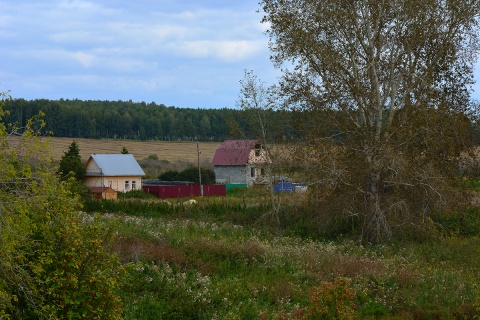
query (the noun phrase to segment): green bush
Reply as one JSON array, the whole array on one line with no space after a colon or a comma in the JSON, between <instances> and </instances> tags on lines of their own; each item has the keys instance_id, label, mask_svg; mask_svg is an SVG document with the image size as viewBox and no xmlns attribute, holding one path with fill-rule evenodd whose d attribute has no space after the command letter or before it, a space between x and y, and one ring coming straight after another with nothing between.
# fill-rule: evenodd
<instances>
[{"instance_id":1,"label":"green bush","mask_svg":"<svg viewBox=\"0 0 480 320\"><path fill-rule=\"evenodd\" d=\"M199 184L200 180L198 168L194 167L190 167L180 172L173 170L162 173L158 178L159 179L165 181L187 181ZM209 169L202 168L200 169L202 184L215 184L215 174L213 170Z\"/></svg>"},{"instance_id":2,"label":"green bush","mask_svg":"<svg viewBox=\"0 0 480 320\"><path fill-rule=\"evenodd\" d=\"M155 199L157 198L153 195L144 191L145 190L133 190L123 193L121 192L117 193L118 199Z\"/></svg>"},{"instance_id":3,"label":"green bush","mask_svg":"<svg viewBox=\"0 0 480 320\"><path fill-rule=\"evenodd\" d=\"M122 270L118 258L107 250L111 231L102 227L94 217L81 214L78 197L70 192L66 182L60 182L56 173L56 169L48 157L48 146L35 137L35 132L30 128L43 126L42 122L35 119L28 122L20 145L13 153L7 149L8 137L4 126L0 125L0 267L0 318L25 319L121 319L122 302L117 294L121 284ZM0 120L3 113L0 106Z\"/></svg>"},{"instance_id":4,"label":"green bush","mask_svg":"<svg viewBox=\"0 0 480 320\"><path fill-rule=\"evenodd\" d=\"M351 319L357 319L358 316L355 310L355 301L356 295L349 285L349 280L345 278L339 278L332 282L322 282L320 286L313 287L310 293L309 304L304 310L297 312L296 319L302 320L313 319L317 320L323 319L327 320L334 319L342 319L346 320Z\"/></svg>"},{"instance_id":5,"label":"green bush","mask_svg":"<svg viewBox=\"0 0 480 320\"><path fill-rule=\"evenodd\" d=\"M433 221L439 225L443 230L450 234L455 234L463 236L471 236L480 235L480 212L478 208L467 208L460 212L448 215L443 215L434 217Z\"/></svg>"}]
</instances>

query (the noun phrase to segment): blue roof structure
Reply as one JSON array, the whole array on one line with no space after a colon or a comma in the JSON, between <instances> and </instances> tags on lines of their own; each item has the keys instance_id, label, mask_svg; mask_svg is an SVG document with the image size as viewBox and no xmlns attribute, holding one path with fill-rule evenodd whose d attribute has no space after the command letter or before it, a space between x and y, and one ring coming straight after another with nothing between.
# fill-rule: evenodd
<instances>
[{"instance_id":1,"label":"blue roof structure","mask_svg":"<svg viewBox=\"0 0 480 320\"><path fill-rule=\"evenodd\" d=\"M144 176L145 174L143 170L138 163L132 154L91 154L90 159L86 162L93 160L97 164L101 171L102 175L109 176Z\"/></svg>"}]
</instances>

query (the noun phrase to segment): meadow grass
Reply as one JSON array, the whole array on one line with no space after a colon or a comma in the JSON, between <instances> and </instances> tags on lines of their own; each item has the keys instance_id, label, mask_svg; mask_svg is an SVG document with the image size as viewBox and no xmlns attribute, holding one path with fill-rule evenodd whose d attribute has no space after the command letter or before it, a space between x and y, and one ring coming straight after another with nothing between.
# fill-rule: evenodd
<instances>
[{"instance_id":1,"label":"meadow grass","mask_svg":"<svg viewBox=\"0 0 480 320\"><path fill-rule=\"evenodd\" d=\"M122 210L105 210L101 221L115 230L116 236L112 248L121 258L127 272L121 295L125 306L123 315L125 319L306 319L306 314L318 307L311 294L320 292L325 296L341 291L338 285L340 279L347 279L348 289L354 292L354 317L369 319L472 319L480 314L478 282L480 278L480 237L476 236L453 236L421 243L395 243L379 246L366 246L349 240L323 241L293 235L280 237L262 224L255 223L270 208L255 206L255 202L244 203L243 196L236 195L231 202L220 199L207 199L192 207L182 207L180 199L173 205L157 201L155 209L152 203L147 211L138 204L130 210L139 210L136 214L114 213Z\"/></svg>"}]
</instances>

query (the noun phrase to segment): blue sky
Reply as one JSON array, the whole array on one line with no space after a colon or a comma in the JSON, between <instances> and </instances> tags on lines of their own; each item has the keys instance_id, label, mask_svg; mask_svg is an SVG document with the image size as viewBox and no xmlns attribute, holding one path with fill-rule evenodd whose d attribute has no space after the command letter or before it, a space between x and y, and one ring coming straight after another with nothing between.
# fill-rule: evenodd
<instances>
[{"instance_id":1,"label":"blue sky","mask_svg":"<svg viewBox=\"0 0 480 320\"><path fill-rule=\"evenodd\" d=\"M268 83L273 83L280 72L274 68L269 60L268 39L263 33L265 27L260 22L262 15L258 11L258 0L147 0L126 1L120 0L0 0L0 92L9 90L13 98L35 99L39 98L54 99L111 100L129 100L162 103L168 106L187 108L234 108L240 87L238 82L243 78L244 70L253 70L258 77ZM480 100L480 84L476 83L474 96ZM476 70L476 80L480 83L480 65Z\"/></svg>"}]
</instances>

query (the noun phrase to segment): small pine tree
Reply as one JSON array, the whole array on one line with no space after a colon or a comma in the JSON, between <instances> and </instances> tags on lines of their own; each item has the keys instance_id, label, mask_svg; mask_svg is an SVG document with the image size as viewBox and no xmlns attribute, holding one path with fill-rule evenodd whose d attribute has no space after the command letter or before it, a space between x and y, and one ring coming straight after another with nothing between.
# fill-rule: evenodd
<instances>
[{"instance_id":1,"label":"small pine tree","mask_svg":"<svg viewBox=\"0 0 480 320\"><path fill-rule=\"evenodd\" d=\"M79 151L79 147L75 141L73 141L70 146L67 152L65 152L60 161L59 169L58 169L57 173L60 174L62 180L66 180L70 177L74 176L76 180L81 181L85 175L86 171L85 167L81 159Z\"/></svg>"},{"instance_id":2,"label":"small pine tree","mask_svg":"<svg viewBox=\"0 0 480 320\"><path fill-rule=\"evenodd\" d=\"M127 148L125 147L124 146L121 152L121 154L129 154L129 152Z\"/></svg>"}]
</instances>

